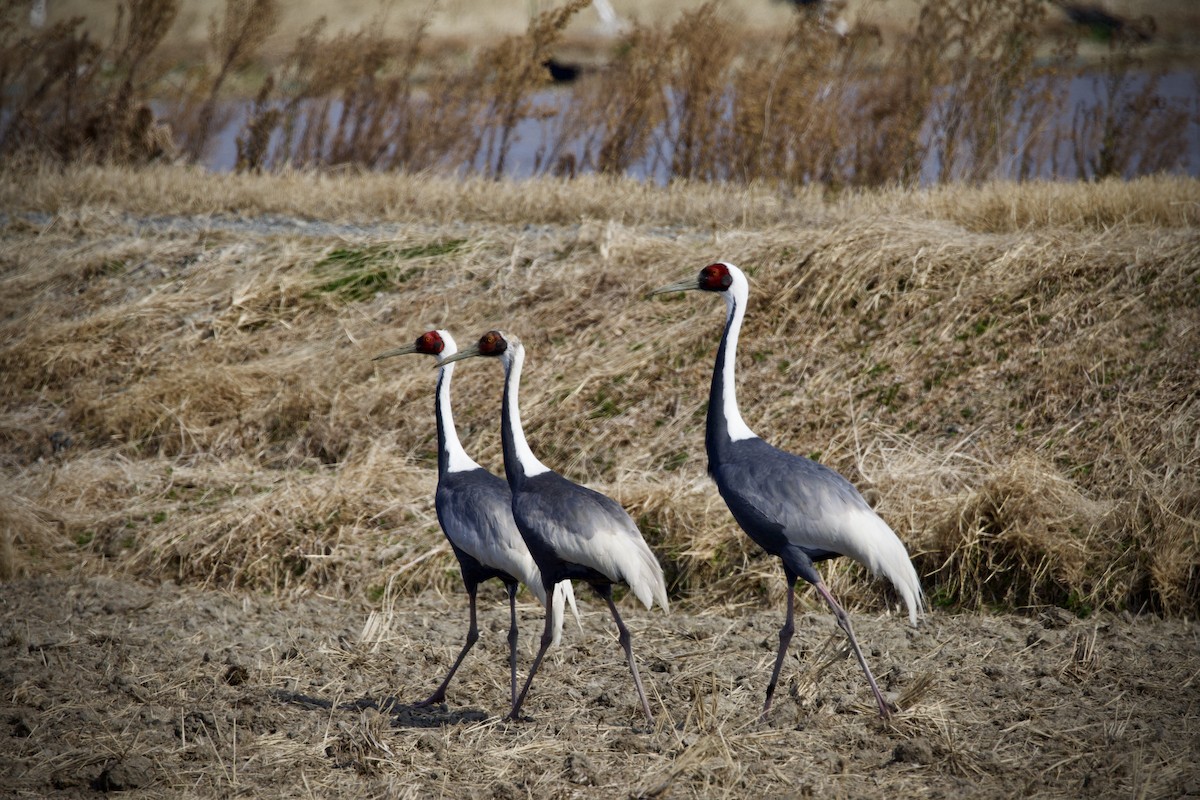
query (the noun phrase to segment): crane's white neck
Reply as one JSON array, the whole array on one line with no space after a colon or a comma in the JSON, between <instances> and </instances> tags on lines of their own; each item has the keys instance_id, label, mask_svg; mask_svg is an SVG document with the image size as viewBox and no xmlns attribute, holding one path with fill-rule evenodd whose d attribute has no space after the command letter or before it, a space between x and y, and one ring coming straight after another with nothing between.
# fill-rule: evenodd
<instances>
[{"instance_id":1,"label":"crane's white neck","mask_svg":"<svg viewBox=\"0 0 1200 800\"><path fill-rule=\"evenodd\" d=\"M722 293L727 305L726 329L723 346L723 363L719 364L720 372L722 406L720 410L723 415L729 437L733 442L756 437L743 420L737 403L736 392L735 367L739 333L743 321L748 300L748 280L739 268L730 264L726 264L734 280L728 289Z\"/></svg>"},{"instance_id":2,"label":"crane's white neck","mask_svg":"<svg viewBox=\"0 0 1200 800\"><path fill-rule=\"evenodd\" d=\"M516 475L528 478L551 470L535 457L528 444L524 433L519 406L519 388L525 353L523 345L519 341L510 340L502 357L505 373L504 417L502 428L506 472L511 483Z\"/></svg>"},{"instance_id":3,"label":"crane's white neck","mask_svg":"<svg viewBox=\"0 0 1200 800\"><path fill-rule=\"evenodd\" d=\"M459 472L479 469L480 465L468 456L461 444L454 423L450 392L455 363L440 366L436 395L435 408L439 431L439 472ZM439 331L444 343L444 351L437 356L440 363L457 352L456 343L447 331Z\"/></svg>"}]
</instances>

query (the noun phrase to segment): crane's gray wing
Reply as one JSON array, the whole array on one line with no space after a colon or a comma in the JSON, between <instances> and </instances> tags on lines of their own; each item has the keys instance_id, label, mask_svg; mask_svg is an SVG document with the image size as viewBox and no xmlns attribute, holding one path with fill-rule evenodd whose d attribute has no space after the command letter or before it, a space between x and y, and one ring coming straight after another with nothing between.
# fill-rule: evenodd
<instances>
[{"instance_id":1,"label":"crane's gray wing","mask_svg":"<svg viewBox=\"0 0 1200 800\"><path fill-rule=\"evenodd\" d=\"M617 502L598 492L571 482L551 471L530 478L527 487L513 494L513 511L518 525L533 549L543 548L561 561L590 568L614 581L626 583L648 608L656 600L667 608L666 590L661 568L630 516Z\"/></svg>"},{"instance_id":2,"label":"crane's gray wing","mask_svg":"<svg viewBox=\"0 0 1200 800\"><path fill-rule=\"evenodd\" d=\"M641 539L640 533L627 513L620 505L605 495L570 481L555 473L544 473L530 479L528 490L518 491L514 496L513 513L522 529L535 531L540 541L559 554L570 552L583 555L602 546L590 542L597 537L609 533L629 539ZM576 559L566 559L575 563L587 563Z\"/></svg>"},{"instance_id":3,"label":"crane's gray wing","mask_svg":"<svg viewBox=\"0 0 1200 800\"><path fill-rule=\"evenodd\" d=\"M803 575L803 561L794 560L797 554L791 548L803 548L811 560L823 553L843 554L866 566L873 574L886 576L904 599L913 624L923 603L919 579L903 544L885 521L877 515L849 482L834 471L813 461L776 449L756 438L732 443L713 472L718 487L738 522L755 541Z\"/></svg>"},{"instance_id":4,"label":"crane's gray wing","mask_svg":"<svg viewBox=\"0 0 1200 800\"><path fill-rule=\"evenodd\" d=\"M734 442L713 472L714 479L735 518L751 537L770 552L777 553L786 544L850 555L855 551L849 529L861 521L863 514L875 516L858 491L843 477L829 468L805 458L782 451L756 438Z\"/></svg>"},{"instance_id":5,"label":"crane's gray wing","mask_svg":"<svg viewBox=\"0 0 1200 800\"><path fill-rule=\"evenodd\" d=\"M439 483L435 501L439 521L445 533L453 544L486 566L502 570L539 592L541 588L540 575L512 517L511 494L506 481L482 469L447 474Z\"/></svg>"}]
</instances>

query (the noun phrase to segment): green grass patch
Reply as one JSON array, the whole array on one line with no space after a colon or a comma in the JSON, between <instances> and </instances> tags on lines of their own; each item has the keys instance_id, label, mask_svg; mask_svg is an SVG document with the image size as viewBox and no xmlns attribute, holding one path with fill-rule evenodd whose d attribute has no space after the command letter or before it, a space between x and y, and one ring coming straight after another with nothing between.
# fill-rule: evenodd
<instances>
[{"instance_id":1,"label":"green grass patch","mask_svg":"<svg viewBox=\"0 0 1200 800\"><path fill-rule=\"evenodd\" d=\"M313 272L321 282L313 290L313 295L332 295L346 302L365 300L386 289L403 284L420 275L425 269L420 265L401 265L410 261L443 257L459 250L465 243L465 239L448 239L401 248L388 244L378 244L361 247L346 247L334 249L313 267Z\"/></svg>"}]
</instances>

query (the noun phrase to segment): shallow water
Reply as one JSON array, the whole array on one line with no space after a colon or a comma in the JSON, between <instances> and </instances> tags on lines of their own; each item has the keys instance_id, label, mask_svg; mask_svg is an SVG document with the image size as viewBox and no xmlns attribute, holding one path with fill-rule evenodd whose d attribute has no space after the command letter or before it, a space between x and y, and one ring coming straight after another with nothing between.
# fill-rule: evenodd
<instances>
[{"instance_id":1,"label":"shallow water","mask_svg":"<svg viewBox=\"0 0 1200 800\"><path fill-rule=\"evenodd\" d=\"M540 119L526 119L517 126L515 139L506 160L505 175L519 179L552 172L559 154L546 155L552 148L553 131L574 97L569 89L556 89L540 92L534 98L535 105L551 112ZM1200 176L1200 74L1179 70L1166 74L1161 81L1158 92L1165 101L1192 111L1186 130L1186 153L1177 173ZM238 103L227 109L229 122L213 139L203 160L205 166L217 172L232 171L236 165L237 141L248 112L247 103ZM1102 75L1095 73L1073 79L1069 88L1067 102L1056 125L1069 129L1082 110L1104 91ZM1028 178L1076 180L1082 177L1076 167L1068 136L1053 153L1048 153L1037 162ZM626 173L631 177L665 183L670 177L671 153L666 142L659 136L657 146L652 146L648 155L633 165ZM1018 179L1020 168L1019 142L1028 134L1028 125L1014 130L1008 138L1013 145L996 170L995 178ZM937 182L942 170L937 147L930 147L921 169L921 185L930 185ZM582 142L575 140L564 147L586 171ZM339 100L331 103L331 118L335 123L343 108ZM487 165L480 157L473 166L474 171L484 172ZM927 145L932 134L927 127L923 135ZM1046 120L1036 120L1034 124L1046 124Z\"/></svg>"}]
</instances>

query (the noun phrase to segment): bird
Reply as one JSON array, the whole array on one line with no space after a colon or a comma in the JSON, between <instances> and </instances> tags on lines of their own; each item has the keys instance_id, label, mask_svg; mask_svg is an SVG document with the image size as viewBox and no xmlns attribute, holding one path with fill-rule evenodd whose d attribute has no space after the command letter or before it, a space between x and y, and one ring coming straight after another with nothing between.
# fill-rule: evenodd
<instances>
[{"instance_id":1,"label":"bird","mask_svg":"<svg viewBox=\"0 0 1200 800\"><path fill-rule=\"evenodd\" d=\"M435 506L440 525L458 561L463 582L469 597L469 626L465 644L446 677L430 696L414 705L419 708L445 701L446 690L465 657L479 638L476 609L478 584L496 577L506 586L510 609L510 627L508 638L512 702L516 701L517 671L517 636L516 596L519 582L528 586L543 606L547 606L547 592L536 565L513 520L510 492L506 481L486 470L468 456L460 442L453 419L450 390L454 367L445 361L457 351L456 342L447 330L430 330L420 335L414 343L383 352L373 357L374 361L415 353L436 356L440 366L435 398L438 445L438 482L435 497ZM556 609L556 625L552 637L554 645L560 642L564 603L569 604L577 622L579 618L572 587L567 583L554 588L550 605Z\"/></svg>"},{"instance_id":2,"label":"bird","mask_svg":"<svg viewBox=\"0 0 1200 800\"><path fill-rule=\"evenodd\" d=\"M654 720L632 652L630 635L612 598L612 584L624 583L649 610L656 601L668 613L669 605L662 568L627 512L610 497L573 482L545 466L531 451L523 431L518 395L526 348L516 336L495 329L484 334L476 345L447 358L446 362L477 356L499 358L505 373L501 431L505 472L512 494L513 517L540 571L547 592L576 578L585 582L605 601L617 627L619 638L644 714L652 725ZM519 721L521 708L552 637L560 610L549 608L538 651L521 692L508 717Z\"/></svg>"},{"instance_id":3,"label":"bird","mask_svg":"<svg viewBox=\"0 0 1200 800\"><path fill-rule=\"evenodd\" d=\"M1131 40L1143 43L1151 41L1156 31L1156 22L1153 16L1146 15L1137 20L1130 20L1109 12L1101 5L1097 4L1070 2L1063 0L1051 0L1051 3L1060 9L1070 22L1088 31L1093 38L1103 41L1109 41L1122 37L1127 37Z\"/></svg>"},{"instance_id":4,"label":"bird","mask_svg":"<svg viewBox=\"0 0 1200 800\"><path fill-rule=\"evenodd\" d=\"M873 574L887 576L905 602L911 623L915 625L924 604L920 581L902 542L847 479L828 467L801 456L778 449L754 434L742 418L736 399L735 362L738 340L748 301L749 285L745 274L733 264L718 261L703 268L698 276L653 290L650 295L692 290L715 292L723 297L728 308L725 327L716 358L708 406L705 438L709 472L736 522L765 552L781 559L787 583L786 619L779 632L779 647L760 718L768 716L786 650L794 632L794 590L799 577L812 585L828 605L847 638L877 702L880 715L886 719L893 710L885 700L859 646L848 615L824 583L814 563L845 555L866 566Z\"/></svg>"},{"instance_id":5,"label":"bird","mask_svg":"<svg viewBox=\"0 0 1200 800\"><path fill-rule=\"evenodd\" d=\"M557 84L566 84L575 82L584 71L579 64L566 61L554 57L550 57L543 60L542 65L546 70L552 83Z\"/></svg>"}]
</instances>

